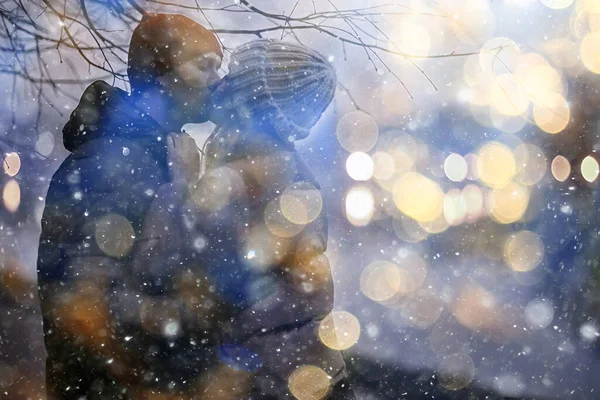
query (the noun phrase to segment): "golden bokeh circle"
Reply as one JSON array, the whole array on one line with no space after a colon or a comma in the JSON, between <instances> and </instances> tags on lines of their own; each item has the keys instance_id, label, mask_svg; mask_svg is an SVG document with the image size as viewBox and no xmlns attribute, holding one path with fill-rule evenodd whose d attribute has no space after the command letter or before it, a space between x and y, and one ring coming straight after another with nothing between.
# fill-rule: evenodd
<instances>
[{"instance_id":1,"label":"golden bokeh circle","mask_svg":"<svg viewBox=\"0 0 600 400\"><path fill-rule=\"evenodd\" d=\"M583 9L584 10L591 14L595 14L600 13L600 1L598 0L580 0L581 5Z\"/></svg>"},{"instance_id":2,"label":"golden bokeh circle","mask_svg":"<svg viewBox=\"0 0 600 400\"><path fill-rule=\"evenodd\" d=\"M360 332L361 328L358 319L353 315L346 311L333 311L321 321L318 330L318 335L322 343L329 348L336 350L345 350L356 344L360 336Z\"/></svg>"},{"instance_id":3,"label":"golden bokeh circle","mask_svg":"<svg viewBox=\"0 0 600 400\"><path fill-rule=\"evenodd\" d=\"M596 74L600 74L600 53L598 52L598 48L600 45L600 32L592 32L585 35L580 44L580 56L584 66L590 71Z\"/></svg>"},{"instance_id":4,"label":"golden bokeh circle","mask_svg":"<svg viewBox=\"0 0 600 400\"><path fill-rule=\"evenodd\" d=\"M326 398L331 389L331 379L325 371L318 367L310 365L304 365L297 368L288 378L288 387L292 395L299 400L320 400Z\"/></svg>"},{"instance_id":5,"label":"golden bokeh circle","mask_svg":"<svg viewBox=\"0 0 600 400\"><path fill-rule=\"evenodd\" d=\"M547 167L547 160L542 150L537 146L530 144L521 144L515 149L514 153L517 169L516 180L520 183L529 186L537 184L545 175Z\"/></svg>"},{"instance_id":6,"label":"golden bokeh circle","mask_svg":"<svg viewBox=\"0 0 600 400\"><path fill-rule=\"evenodd\" d=\"M5 173L11 177L17 175L20 170L21 166L21 160L19 156L16 152L12 152L6 154L3 161L3 166Z\"/></svg>"},{"instance_id":7,"label":"golden bokeh circle","mask_svg":"<svg viewBox=\"0 0 600 400\"><path fill-rule=\"evenodd\" d=\"M254 269L261 271L265 271L269 270L274 266L280 263L287 254L290 246L290 240L283 238L272 233L265 224L258 224L251 229L243 240L244 245L241 250L240 258L243 259L245 264Z\"/></svg>"},{"instance_id":8,"label":"golden bokeh circle","mask_svg":"<svg viewBox=\"0 0 600 400\"><path fill-rule=\"evenodd\" d=\"M20 204L21 198L21 192L20 187L18 183L15 179L10 179L5 185L3 189L2 195L4 207L10 212L12 213L16 212Z\"/></svg>"},{"instance_id":9,"label":"golden bokeh circle","mask_svg":"<svg viewBox=\"0 0 600 400\"><path fill-rule=\"evenodd\" d=\"M508 73L505 73L498 76L492 87L492 104L497 111L504 115L511 116L517 116L525 113L530 103L529 94L521 82L512 74Z\"/></svg>"},{"instance_id":10,"label":"golden bokeh circle","mask_svg":"<svg viewBox=\"0 0 600 400\"><path fill-rule=\"evenodd\" d=\"M391 299L400 291L402 286L406 284L403 276L399 268L393 263L386 261L374 261L365 268L361 274L360 279L360 283L361 291L370 299L377 302L383 302Z\"/></svg>"},{"instance_id":11,"label":"golden bokeh circle","mask_svg":"<svg viewBox=\"0 0 600 400\"><path fill-rule=\"evenodd\" d=\"M376 152L372 155L372 159L374 164L373 175L376 179L381 180L388 180L392 178L395 172L395 163L394 159L390 154L386 152L380 151L381 152Z\"/></svg>"},{"instance_id":12,"label":"golden bokeh circle","mask_svg":"<svg viewBox=\"0 0 600 400\"><path fill-rule=\"evenodd\" d=\"M443 212L443 207L444 193L436 182L416 172L410 172L401 176L396 182L393 189L393 196L394 202L400 211L410 217L420 222L432 222L439 218Z\"/></svg>"},{"instance_id":13,"label":"golden bokeh circle","mask_svg":"<svg viewBox=\"0 0 600 400\"><path fill-rule=\"evenodd\" d=\"M478 219L484 212L484 196L482 191L476 184L470 184L465 186L461 192L461 197L463 198L466 208L466 216L468 221L472 221Z\"/></svg>"},{"instance_id":14,"label":"golden bokeh circle","mask_svg":"<svg viewBox=\"0 0 600 400\"><path fill-rule=\"evenodd\" d=\"M488 206L491 216L498 222L504 224L508 224L516 222L524 215L529 203L529 192L527 188L516 183L512 182L502 188L492 190L488 199Z\"/></svg>"},{"instance_id":15,"label":"golden bokeh circle","mask_svg":"<svg viewBox=\"0 0 600 400\"><path fill-rule=\"evenodd\" d=\"M498 142L492 142L483 146L479 151L477 157L477 170L481 181L492 188L502 188L508 184L516 174L516 163L512 151L506 146Z\"/></svg>"},{"instance_id":16,"label":"golden bokeh circle","mask_svg":"<svg viewBox=\"0 0 600 400\"><path fill-rule=\"evenodd\" d=\"M389 42L387 48L391 51L397 52L399 51L407 54L421 57L430 54L432 42L430 32L427 26L405 18L401 23L396 24L395 28L388 34Z\"/></svg>"},{"instance_id":17,"label":"golden bokeh circle","mask_svg":"<svg viewBox=\"0 0 600 400\"><path fill-rule=\"evenodd\" d=\"M554 92L547 92L543 97L539 99L534 103L533 112L534 120L538 127L544 131L551 134L556 134L564 130L567 126L569 122L571 113L570 108L565 98L560 93Z\"/></svg>"},{"instance_id":18,"label":"golden bokeh circle","mask_svg":"<svg viewBox=\"0 0 600 400\"><path fill-rule=\"evenodd\" d=\"M521 52L517 44L511 39L504 37L495 37L484 44L481 49L479 55L479 59L480 65L484 73L489 77L493 77L497 74L507 73L515 68L519 59Z\"/></svg>"},{"instance_id":19,"label":"golden bokeh circle","mask_svg":"<svg viewBox=\"0 0 600 400\"><path fill-rule=\"evenodd\" d=\"M460 225L464 220L467 214L467 203L462 193L459 189L450 189L446 194L444 198L444 218L448 224L453 226Z\"/></svg>"},{"instance_id":20,"label":"golden bokeh circle","mask_svg":"<svg viewBox=\"0 0 600 400\"><path fill-rule=\"evenodd\" d=\"M281 211L286 218L293 223L301 225L305 225L312 222L319 217L323 208L323 201L320 190L309 182L301 181L293 184L287 187L282 194L280 198L280 205Z\"/></svg>"},{"instance_id":21,"label":"golden bokeh circle","mask_svg":"<svg viewBox=\"0 0 600 400\"><path fill-rule=\"evenodd\" d=\"M298 235L304 228L306 224L297 224L291 221L284 214L281 209L281 200L279 196L269 202L265 208L264 215L264 220L267 227L274 235L284 238L288 238Z\"/></svg>"},{"instance_id":22,"label":"golden bokeh circle","mask_svg":"<svg viewBox=\"0 0 600 400\"><path fill-rule=\"evenodd\" d=\"M531 271L539 265L543 259L544 255L544 249L543 242L537 234L530 231L524 230L509 236L504 247L504 256L505 260L512 270L519 272L524 272Z\"/></svg>"},{"instance_id":23,"label":"golden bokeh circle","mask_svg":"<svg viewBox=\"0 0 600 400\"><path fill-rule=\"evenodd\" d=\"M564 156L558 155L553 160L551 164L551 171L554 178L560 182L567 180L571 172L571 167L570 163Z\"/></svg>"},{"instance_id":24,"label":"golden bokeh circle","mask_svg":"<svg viewBox=\"0 0 600 400\"><path fill-rule=\"evenodd\" d=\"M496 27L495 17L489 5L485 2L477 0L464 0L459 3L453 4L451 23L452 30L458 39L467 44L471 45L475 45L488 38L492 35Z\"/></svg>"},{"instance_id":25,"label":"golden bokeh circle","mask_svg":"<svg viewBox=\"0 0 600 400\"><path fill-rule=\"evenodd\" d=\"M128 255L134 243L135 237L134 229L128 219L121 215L112 213L104 216L96 222L95 233L95 240L100 249L106 254L112 257L121 258Z\"/></svg>"}]
</instances>

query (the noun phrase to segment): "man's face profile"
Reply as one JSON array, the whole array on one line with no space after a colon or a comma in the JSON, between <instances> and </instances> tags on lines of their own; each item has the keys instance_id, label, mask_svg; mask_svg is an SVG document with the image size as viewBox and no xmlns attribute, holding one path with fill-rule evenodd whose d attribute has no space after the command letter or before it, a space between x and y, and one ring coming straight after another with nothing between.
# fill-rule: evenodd
<instances>
[{"instance_id":1,"label":"man's face profile","mask_svg":"<svg viewBox=\"0 0 600 400\"><path fill-rule=\"evenodd\" d=\"M167 74L159 78L161 88L176 102L178 110L184 112L196 122L203 122L207 120L207 115L208 103L210 95L208 88L221 79L218 73L222 61L219 55L214 52L199 55L176 66Z\"/></svg>"},{"instance_id":2,"label":"man's face profile","mask_svg":"<svg viewBox=\"0 0 600 400\"><path fill-rule=\"evenodd\" d=\"M221 65L221 59L216 53L207 53L182 63L174 68L175 72L183 81L189 87L204 89L218 81L220 78L218 71Z\"/></svg>"}]
</instances>

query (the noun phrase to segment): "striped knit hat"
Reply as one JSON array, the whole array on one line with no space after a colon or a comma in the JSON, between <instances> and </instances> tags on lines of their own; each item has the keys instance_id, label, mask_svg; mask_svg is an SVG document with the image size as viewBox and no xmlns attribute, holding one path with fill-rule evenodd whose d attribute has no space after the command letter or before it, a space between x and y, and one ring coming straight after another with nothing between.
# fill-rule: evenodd
<instances>
[{"instance_id":1,"label":"striped knit hat","mask_svg":"<svg viewBox=\"0 0 600 400\"><path fill-rule=\"evenodd\" d=\"M261 39L242 45L232 53L228 74L214 90L212 100L214 109L213 122L220 124L232 123L251 130L264 130L273 132L283 140L289 142L306 138L333 98L336 85L336 75L332 67L321 54L302 46L273 40Z\"/></svg>"}]
</instances>

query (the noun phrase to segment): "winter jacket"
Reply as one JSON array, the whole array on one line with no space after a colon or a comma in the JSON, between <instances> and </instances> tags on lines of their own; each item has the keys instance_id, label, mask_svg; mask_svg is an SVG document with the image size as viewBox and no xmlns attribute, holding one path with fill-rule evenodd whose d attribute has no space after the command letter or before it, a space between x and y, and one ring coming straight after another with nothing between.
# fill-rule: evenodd
<instances>
[{"instance_id":1,"label":"winter jacket","mask_svg":"<svg viewBox=\"0 0 600 400\"><path fill-rule=\"evenodd\" d=\"M64 146L71 153L64 161L54 175L49 186L42 222L37 269L47 355L47 388L50 398L67 399L107 399L130 398L133 389L146 386L164 388L199 374L190 365L192 359L204 357L205 353L189 343L181 343L154 330L151 320L157 314L175 306L165 293L156 287L148 288L132 273L132 255L140 245L142 224L146 211L159 188L168 182L165 134L157 123L133 104L126 93L98 80L88 87L63 130ZM177 357L183 353L188 357L183 361Z\"/></svg>"},{"instance_id":2,"label":"winter jacket","mask_svg":"<svg viewBox=\"0 0 600 400\"><path fill-rule=\"evenodd\" d=\"M330 376L332 386L344 383L345 367L340 352L326 347L318 338L319 324L333 308L333 285L330 268L325 252L327 247L327 215L320 192L320 186L311 170L295 149L293 143L285 143L269 134L241 132L235 129L219 128L208 140L204 150L204 174L192 192L184 210L184 219L191 220L204 245L197 255L198 261L222 302L228 304L229 314L222 330L219 362L249 374L248 397L253 399L290 398L289 378L296 369L304 365L318 366ZM294 188L308 190L312 200L304 204L313 215L307 219L297 215L293 223L282 214L281 199ZM338 387L331 394L336 398L354 398ZM291 212L301 205L292 202Z\"/></svg>"},{"instance_id":3,"label":"winter jacket","mask_svg":"<svg viewBox=\"0 0 600 400\"><path fill-rule=\"evenodd\" d=\"M266 225L265 212L292 183L303 182L319 190L317 180L290 144L273 143L258 133L248 137L234 131L218 130L206 145L206 173L191 193L170 187L164 134L158 124L133 105L126 93L103 82L95 82L86 90L63 131L65 148L72 152L51 179L43 216L38 261L38 278L47 354L47 388L50 399L268 399L291 398L287 379L300 365L316 365L332 377L332 398L348 399L341 354L322 345L317 334L320 322L331 310L334 298L331 277L326 256L327 230L325 208L313 221L302 226L289 226L274 213ZM157 226L164 233L155 238Z\"/></svg>"}]
</instances>

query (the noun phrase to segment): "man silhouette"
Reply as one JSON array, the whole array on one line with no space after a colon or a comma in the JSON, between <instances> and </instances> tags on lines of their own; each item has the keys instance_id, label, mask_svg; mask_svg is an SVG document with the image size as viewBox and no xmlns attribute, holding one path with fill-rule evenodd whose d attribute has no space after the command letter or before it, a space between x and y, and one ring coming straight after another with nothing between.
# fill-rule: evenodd
<instances>
[{"instance_id":1,"label":"man silhouette","mask_svg":"<svg viewBox=\"0 0 600 400\"><path fill-rule=\"evenodd\" d=\"M177 362L185 364L185 360L174 360L168 352L175 344L152 341L153 314L167 311L143 303L140 293L127 286L132 247L138 246L143 218L155 194L161 186L179 177L169 176L167 142L168 132L179 132L186 122L206 122L209 86L220 78L217 73L222 59L222 52L216 36L194 21L181 15L147 14L134 31L129 48L128 69L131 94L97 80L87 88L63 130L63 143L70 154L55 173L49 187L43 216L38 259L38 281L44 325L45 344L48 355L46 365L48 395L50 399L104 399L139 398L140 388L163 388L184 384L188 372L192 377L197 371L176 367ZM148 296L161 295L152 291L161 289L147 288Z\"/></svg>"}]
</instances>

